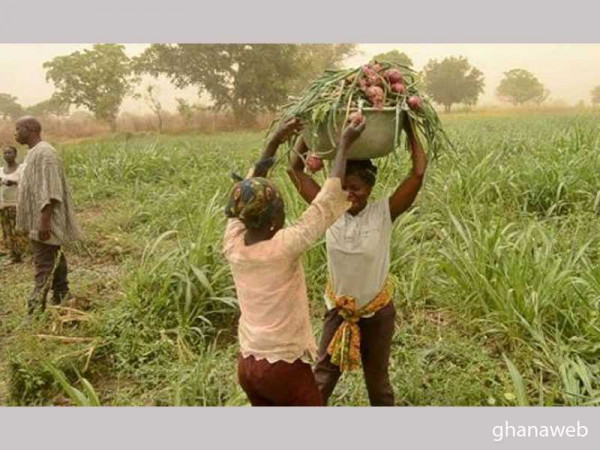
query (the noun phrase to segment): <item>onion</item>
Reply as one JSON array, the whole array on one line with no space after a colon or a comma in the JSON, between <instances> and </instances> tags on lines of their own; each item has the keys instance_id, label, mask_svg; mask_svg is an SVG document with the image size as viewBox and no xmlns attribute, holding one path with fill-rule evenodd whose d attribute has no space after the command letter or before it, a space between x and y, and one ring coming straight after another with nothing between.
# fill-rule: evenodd
<instances>
[{"instance_id":1,"label":"onion","mask_svg":"<svg viewBox=\"0 0 600 450\"><path fill-rule=\"evenodd\" d=\"M383 83L382 82L382 78L375 74L371 75L368 75L364 78L366 78L366 84L368 87L373 86L377 86L381 87Z\"/></svg>"},{"instance_id":2,"label":"onion","mask_svg":"<svg viewBox=\"0 0 600 450\"><path fill-rule=\"evenodd\" d=\"M412 96L408 98L407 103L410 108L414 110L419 110L422 106L422 101L420 97L418 96Z\"/></svg>"},{"instance_id":3,"label":"onion","mask_svg":"<svg viewBox=\"0 0 600 450\"><path fill-rule=\"evenodd\" d=\"M371 76L375 76L376 74L376 73L371 66L367 65L365 65L361 67L363 72L367 77Z\"/></svg>"},{"instance_id":4,"label":"onion","mask_svg":"<svg viewBox=\"0 0 600 450\"><path fill-rule=\"evenodd\" d=\"M400 70L392 68L386 71L385 75L389 82L393 85L397 83L402 83L403 80L402 73Z\"/></svg>"},{"instance_id":5,"label":"onion","mask_svg":"<svg viewBox=\"0 0 600 450\"><path fill-rule=\"evenodd\" d=\"M317 172L323 168L323 163L322 159L314 155L309 155L306 160L306 164L309 170L314 173Z\"/></svg>"},{"instance_id":6,"label":"onion","mask_svg":"<svg viewBox=\"0 0 600 450\"><path fill-rule=\"evenodd\" d=\"M367 86L382 86L382 79L378 74L376 70L374 70L373 66L367 65L361 67L363 71Z\"/></svg>"},{"instance_id":7,"label":"onion","mask_svg":"<svg viewBox=\"0 0 600 450\"><path fill-rule=\"evenodd\" d=\"M394 92L401 94L405 95L407 91L405 86L401 83L397 82L399 83L394 83L391 87L393 92Z\"/></svg>"},{"instance_id":8,"label":"onion","mask_svg":"<svg viewBox=\"0 0 600 450\"><path fill-rule=\"evenodd\" d=\"M373 107L380 109L383 108L384 91L381 87L375 86L370 86L365 92L368 99L373 105Z\"/></svg>"},{"instance_id":9,"label":"onion","mask_svg":"<svg viewBox=\"0 0 600 450\"><path fill-rule=\"evenodd\" d=\"M368 87L365 93L366 93L367 97L374 98L379 97L383 98L384 93L382 88L378 86L371 86L369 87Z\"/></svg>"}]
</instances>

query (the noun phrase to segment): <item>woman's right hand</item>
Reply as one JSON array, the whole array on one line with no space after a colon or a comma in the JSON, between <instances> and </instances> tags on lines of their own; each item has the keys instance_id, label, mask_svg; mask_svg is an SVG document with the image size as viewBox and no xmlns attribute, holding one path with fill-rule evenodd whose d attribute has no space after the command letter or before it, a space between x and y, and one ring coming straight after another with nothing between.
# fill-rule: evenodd
<instances>
[{"instance_id":1,"label":"woman's right hand","mask_svg":"<svg viewBox=\"0 0 600 450\"><path fill-rule=\"evenodd\" d=\"M364 115L360 115L360 116L350 122L346 127L343 133L342 138L342 142L347 150L360 136L364 130L366 126L366 118Z\"/></svg>"}]
</instances>

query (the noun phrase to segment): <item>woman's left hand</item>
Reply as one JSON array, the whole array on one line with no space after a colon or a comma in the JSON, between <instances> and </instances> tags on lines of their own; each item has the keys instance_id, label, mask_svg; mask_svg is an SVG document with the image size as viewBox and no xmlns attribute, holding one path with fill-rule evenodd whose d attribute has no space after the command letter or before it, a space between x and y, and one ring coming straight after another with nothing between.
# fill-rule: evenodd
<instances>
[{"instance_id":1,"label":"woman's left hand","mask_svg":"<svg viewBox=\"0 0 600 450\"><path fill-rule=\"evenodd\" d=\"M298 133L302 129L303 125L300 119L295 117L293 117L288 119L282 124L280 126L273 137L273 138L279 145L287 140L293 135Z\"/></svg>"}]
</instances>

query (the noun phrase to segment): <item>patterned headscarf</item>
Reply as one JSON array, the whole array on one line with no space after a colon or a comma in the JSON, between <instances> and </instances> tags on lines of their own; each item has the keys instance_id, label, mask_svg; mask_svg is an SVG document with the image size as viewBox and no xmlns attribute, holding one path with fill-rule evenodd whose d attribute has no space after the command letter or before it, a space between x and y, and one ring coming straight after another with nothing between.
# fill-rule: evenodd
<instances>
[{"instance_id":1,"label":"patterned headscarf","mask_svg":"<svg viewBox=\"0 0 600 450\"><path fill-rule=\"evenodd\" d=\"M254 177L242 180L235 184L231 192L225 211L226 216L230 218L237 218L243 222L248 228L260 228L270 222L282 201L281 196L275 184L266 178Z\"/></svg>"}]
</instances>

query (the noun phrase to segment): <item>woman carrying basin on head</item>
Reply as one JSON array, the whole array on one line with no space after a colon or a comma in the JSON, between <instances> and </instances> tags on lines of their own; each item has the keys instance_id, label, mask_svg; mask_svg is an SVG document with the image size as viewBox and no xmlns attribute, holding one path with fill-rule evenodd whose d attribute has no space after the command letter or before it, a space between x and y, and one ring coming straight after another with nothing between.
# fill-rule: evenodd
<instances>
[{"instance_id":1,"label":"woman carrying basin on head","mask_svg":"<svg viewBox=\"0 0 600 450\"><path fill-rule=\"evenodd\" d=\"M412 168L410 173L389 197L369 203L371 192L376 180L377 169L369 160L359 161L348 161L346 173L342 185L353 205L327 230L326 239L329 281L325 291L325 300L327 308L323 332L318 352L318 362L314 371L317 383L326 403L331 395L342 372L357 369L362 365L370 402L374 406L394 406L394 394L389 378L388 368L396 313L392 300L394 286L389 272L392 225L396 218L412 205L420 189L426 168L426 157L412 124L408 119L405 126L411 152ZM313 178L304 172L304 161L298 156L308 151L303 141L299 140L298 151L292 160L289 175L300 194L309 203L319 194L321 188Z\"/></svg>"}]
</instances>

